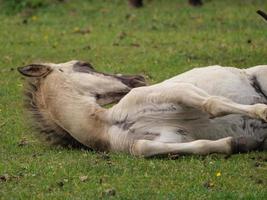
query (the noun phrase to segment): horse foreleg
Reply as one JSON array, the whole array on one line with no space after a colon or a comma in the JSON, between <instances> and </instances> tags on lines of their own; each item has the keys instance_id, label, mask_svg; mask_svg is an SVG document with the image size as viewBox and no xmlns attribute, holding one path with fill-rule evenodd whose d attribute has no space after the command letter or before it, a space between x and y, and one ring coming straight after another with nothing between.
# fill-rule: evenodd
<instances>
[{"instance_id":1,"label":"horse foreleg","mask_svg":"<svg viewBox=\"0 0 267 200\"><path fill-rule=\"evenodd\" d=\"M240 114L249 116L253 118L260 119L267 121L267 105L263 104L245 105L236 103L228 99L221 97L214 96L210 96L204 100L201 106L202 109L208 113L213 117L224 116L224 115L233 114Z\"/></svg>"},{"instance_id":2,"label":"horse foreleg","mask_svg":"<svg viewBox=\"0 0 267 200\"><path fill-rule=\"evenodd\" d=\"M243 153L256 150L267 150L262 148L266 139L263 138L259 139L255 139L255 137L247 136L235 137L237 138L229 137L216 140L196 140L191 142L181 143L165 143L148 140L137 140L131 145L129 150L132 155L139 156L149 157L151 156L173 154L179 154L183 155L187 154L202 155L207 155L213 153L227 154L228 155L236 153Z\"/></svg>"},{"instance_id":3,"label":"horse foreleg","mask_svg":"<svg viewBox=\"0 0 267 200\"><path fill-rule=\"evenodd\" d=\"M263 104L245 105L236 103L229 99L223 97L210 95L203 90L191 84L185 83L170 83L161 85L162 84L147 87L135 88L129 93L116 105L112 109L111 113L117 115L117 113L127 115L130 113L134 113L139 110L144 108L147 105L158 105L166 103L170 103L175 104L180 106L191 107L201 110L208 113L214 117L226 115L231 114L240 114L247 115L254 118L258 118L267 121L267 105Z\"/></svg>"},{"instance_id":4,"label":"horse foreleg","mask_svg":"<svg viewBox=\"0 0 267 200\"><path fill-rule=\"evenodd\" d=\"M175 90L176 89L170 89L173 93L171 98L176 98L176 101L181 104L186 106L193 107L199 109L208 113L213 117L223 116L230 114L241 114L249 116L253 118L262 119L267 122L267 105L263 104L246 105L237 103L231 100L224 97L218 96L214 96L210 95L203 90L190 84L177 84L177 89L179 85L179 89Z\"/></svg>"},{"instance_id":5,"label":"horse foreleg","mask_svg":"<svg viewBox=\"0 0 267 200\"><path fill-rule=\"evenodd\" d=\"M174 154L179 154L183 155L187 154L206 155L212 153L232 154L232 141L233 141L232 137L228 137L226 138L225 138L213 141L209 140L198 140L190 142L182 143L165 143L147 140L136 140L131 147L130 152L132 155L148 157L153 156L159 155Z\"/></svg>"}]
</instances>

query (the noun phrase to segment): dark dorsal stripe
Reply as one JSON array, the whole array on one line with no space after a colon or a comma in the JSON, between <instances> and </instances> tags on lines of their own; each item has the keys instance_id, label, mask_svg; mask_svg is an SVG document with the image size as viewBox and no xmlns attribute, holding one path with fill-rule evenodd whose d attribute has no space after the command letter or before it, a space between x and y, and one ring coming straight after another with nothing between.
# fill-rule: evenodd
<instances>
[{"instance_id":1,"label":"dark dorsal stripe","mask_svg":"<svg viewBox=\"0 0 267 200\"><path fill-rule=\"evenodd\" d=\"M251 79L251 84L253 88L254 88L257 93L266 98L264 99L267 99L267 97L262 90L262 89L256 77L257 76L253 76Z\"/></svg>"}]
</instances>

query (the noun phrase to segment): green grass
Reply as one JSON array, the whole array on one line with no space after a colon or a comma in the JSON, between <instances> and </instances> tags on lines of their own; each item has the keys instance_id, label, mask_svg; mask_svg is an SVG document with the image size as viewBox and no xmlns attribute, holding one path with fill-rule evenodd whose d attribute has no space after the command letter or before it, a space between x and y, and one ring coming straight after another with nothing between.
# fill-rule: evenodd
<instances>
[{"instance_id":1,"label":"green grass","mask_svg":"<svg viewBox=\"0 0 267 200\"><path fill-rule=\"evenodd\" d=\"M206 0L202 8L189 7L186 0L158 0L145 1L145 7L139 10L130 9L127 5L126 0L102 1L93 0L89 1L76 0L65 3L48 4L37 9L27 9L13 15L0 13L0 144L0 199L95 199L102 198L125 199L267 199L267 154L263 152L239 155L235 155L227 159L219 155L212 155L205 157L191 156L181 157L175 160L168 159L146 159L136 158L121 154L104 155L92 152L49 147L36 139L23 113L22 88L23 78L16 72L15 67L39 61L60 62L76 59L91 61L98 70L116 73L133 73L145 75L151 84L160 81L195 67L217 64L227 66L246 67L261 64L267 64L267 23L254 12L258 9L267 10L267 2L263 0L238 0L232 1ZM106 194L106 189L115 189L115 196ZM81 175L89 177L84 182L80 180ZM91 33L81 34L81 30L86 31ZM26 139L26 145L19 145ZM222 176L215 176L219 171Z\"/></svg>"}]
</instances>

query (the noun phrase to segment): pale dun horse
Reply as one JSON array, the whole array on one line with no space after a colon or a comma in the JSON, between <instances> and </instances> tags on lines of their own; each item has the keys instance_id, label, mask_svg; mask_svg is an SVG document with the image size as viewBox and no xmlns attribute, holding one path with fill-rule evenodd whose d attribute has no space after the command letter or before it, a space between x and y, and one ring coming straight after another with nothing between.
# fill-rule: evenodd
<instances>
[{"instance_id":1,"label":"pale dun horse","mask_svg":"<svg viewBox=\"0 0 267 200\"><path fill-rule=\"evenodd\" d=\"M18 68L19 72L27 77L29 88L25 91L28 98L27 104L41 133L54 144L67 145L77 147L83 146L98 151L125 152L135 156L142 156L146 157L159 155L178 154L191 154L206 155L212 153L228 154L267 149L267 65L258 66L247 69L239 69L230 67L212 66L194 69L155 85L147 86L142 76L135 76L113 75L97 72L89 63L78 61L71 61L66 63L56 64L49 63L41 64L33 64ZM113 105L108 107L107 103Z\"/></svg>"}]
</instances>

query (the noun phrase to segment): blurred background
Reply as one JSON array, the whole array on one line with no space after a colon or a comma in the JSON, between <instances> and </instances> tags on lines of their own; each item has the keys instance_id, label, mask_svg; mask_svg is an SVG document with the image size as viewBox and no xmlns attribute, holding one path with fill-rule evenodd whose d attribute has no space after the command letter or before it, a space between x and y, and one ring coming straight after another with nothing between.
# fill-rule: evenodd
<instances>
[{"instance_id":1,"label":"blurred background","mask_svg":"<svg viewBox=\"0 0 267 200\"><path fill-rule=\"evenodd\" d=\"M162 80L176 73L198 66L205 66L213 64L230 65L242 67L258 64L266 62L266 24L262 18L255 13L259 9L267 10L267 0L227 0L223 1L215 0L143 0L105 0L101 1L89 0L1 0L1 12L0 16L1 24L0 37L2 61L1 66L15 66L36 61L43 61L60 62L72 59L90 60L100 68L110 71L116 71L143 72L152 79Z\"/></svg>"},{"instance_id":2,"label":"blurred background","mask_svg":"<svg viewBox=\"0 0 267 200\"><path fill-rule=\"evenodd\" d=\"M242 68L267 63L267 22L255 12L259 10L267 11L267 0L145 0L141 1L129 0L0 0L0 146L0 199L96 199L114 196L120 199L266 199L267 190L266 153L254 153L234 156L227 159L214 155L203 157L192 156L180 157L176 160L168 159L139 159L120 154L103 155L85 151L60 149L47 146L35 137L24 115L22 95L24 79L16 72L16 67L37 62L64 62L74 59L88 61L98 70L112 73L143 74L149 83L159 82L192 68L217 64Z\"/></svg>"}]
</instances>

